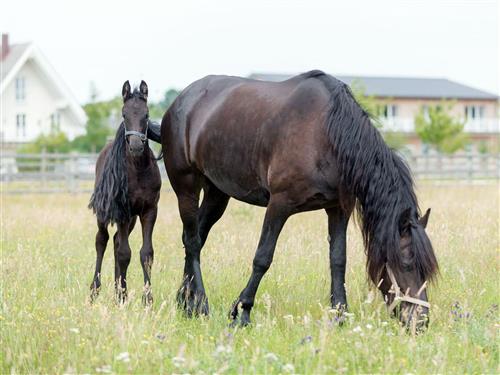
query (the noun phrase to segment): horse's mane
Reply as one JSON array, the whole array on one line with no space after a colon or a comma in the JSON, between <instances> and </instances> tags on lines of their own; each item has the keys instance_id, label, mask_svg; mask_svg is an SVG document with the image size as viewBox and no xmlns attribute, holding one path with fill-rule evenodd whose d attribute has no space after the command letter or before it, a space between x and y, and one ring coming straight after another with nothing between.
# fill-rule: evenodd
<instances>
[{"instance_id":1,"label":"horse's mane","mask_svg":"<svg viewBox=\"0 0 500 375\"><path fill-rule=\"evenodd\" d=\"M327 132L339 167L342 183L357 199L357 209L367 255L367 269L370 279L377 284L386 262L395 270L401 270L400 243L402 229L400 223L404 212L408 212L411 224L407 230L411 236L414 265L424 279L431 279L437 270L437 262L430 242L421 225L415 225L420 213L410 170L402 158L386 145L379 132L371 122L370 117L358 104L346 84L320 71L313 71L303 74L304 78L314 77L322 81L330 93L330 108L327 120Z\"/></svg>"},{"instance_id":2,"label":"horse's mane","mask_svg":"<svg viewBox=\"0 0 500 375\"><path fill-rule=\"evenodd\" d=\"M99 221L105 223L122 223L128 221L131 215L128 194L128 183L126 163L126 152L125 148L126 144L124 123L122 123L118 129L115 138L109 151L105 157L104 164L101 175L99 176L89 203L89 208L92 208Z\"/></svg>"}]
</instances>

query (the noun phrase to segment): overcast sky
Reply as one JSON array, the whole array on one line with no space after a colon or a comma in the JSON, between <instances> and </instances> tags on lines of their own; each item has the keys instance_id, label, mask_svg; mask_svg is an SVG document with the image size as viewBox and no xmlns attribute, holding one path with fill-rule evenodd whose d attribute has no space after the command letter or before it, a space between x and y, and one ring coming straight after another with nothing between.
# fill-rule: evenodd
<instances>
[{"instance_id":1,"label":"overcast sky","mask_svg":"<svg viewBox=\"0 0 500 375\"><path fill-rule=\"evenodd\" d=\"M394 76L444 77L499 94L499 11L497 1L449 1L439 0L403 1L370 0L362 1L292 1L250 0L196 1L188 0L166 1L135 0L131 1L87 0L58 1L54 0L34 1L17 0L2 2L0 13L1 32L9 32L11 43L34 41L81 102L89 101L90 81L94 81L103 99L119 94L123 81L139 82L142 78L148 83L152 97L157 99L170 87L182 88L191 82L208 74L248 75L253 72L294 73L320 68L332 74Z\"/></svg>"}]
</instances>

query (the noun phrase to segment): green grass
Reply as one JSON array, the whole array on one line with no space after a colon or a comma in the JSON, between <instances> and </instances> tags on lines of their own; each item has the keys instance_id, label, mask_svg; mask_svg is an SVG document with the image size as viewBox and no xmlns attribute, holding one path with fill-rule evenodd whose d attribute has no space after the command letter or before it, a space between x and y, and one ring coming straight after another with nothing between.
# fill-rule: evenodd
<instances>
[{"instance_id":1,"label":"green grass","mask_svg":"<svg viewBox=\"0 0 500 375\"><path fill-rule=\"evenodd\" d=\"M430 289L431 321L428 331L417 337L407 336L389 316L378 292L373 302L368 302L371 291L364 268L365 259L359 231L353 222L349 227L347 285L351 313L350 322L341 327L330 324L329 302L329 275L326 215L321 211L296 215L288 221L278 243L274 263L261 284L252 316L254 324L246 329L228 329L227 312L248 279L264 211L233 200L221 221L214 227L202 255L202 266L211 309L211 318L186 319L175 306L175 294L182 278L183 258L181 226L174 194L164 190L160 203L160 212L154 233L155 261L152 278L155 301L152 309L146 310L141 306L142 274L138 256L141 240L137 229L130 239L133 251L128 277L129 301L124 307L115 306L113 295L113 257L109 243L103 267L103 287L97 302L91 306L88 299L95 258L95 219L87 208L88 195L47 195L3 196L2 209L0 342L0 373L225 373L499 373L499 314L492 306L499 303L499 215L498 186L434 186L423 184L418 192L422 208L433 207L428 229L440 263L441 277ZM456 301L463 312L471 315L467 318L455 318L451 312Z\"/></svg>"}]
</instances>

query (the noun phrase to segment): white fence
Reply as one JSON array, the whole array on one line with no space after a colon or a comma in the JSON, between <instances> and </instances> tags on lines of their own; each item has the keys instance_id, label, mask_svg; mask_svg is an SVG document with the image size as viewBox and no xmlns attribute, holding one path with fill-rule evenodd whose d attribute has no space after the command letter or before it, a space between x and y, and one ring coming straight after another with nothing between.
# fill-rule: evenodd
<instances>
[{"instance_id":1,"label":"white fence","mask_svg":"<svg viewBox=\"0 0 500 375\"><path fill-rule=\"evenodd\" d=\"M35 192L39 193L68 192L88 192L92 191L95 174L94 173L97 154L26 154L4 153L1 158L0 167L0 176L3 193L24 193ZM483 179L498 180L500 176L500 154L456 154L452 155L415 155L406 157L414 175L417 179L448 180L468 180ZM160 169L163 179L167 178L162 162L160 160Z\"/></svg>"}]
</instances>

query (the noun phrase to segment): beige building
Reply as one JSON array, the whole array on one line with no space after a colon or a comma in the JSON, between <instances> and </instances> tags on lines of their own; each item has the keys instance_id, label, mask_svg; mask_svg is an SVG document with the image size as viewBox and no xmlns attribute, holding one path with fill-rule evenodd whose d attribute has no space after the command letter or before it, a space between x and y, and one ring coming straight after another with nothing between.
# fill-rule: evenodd
<instances>
[{"instance_id":1,"label":"beige building","mask_svg":"<svg viewBox=\"0 0 500 375\"><path fill-rule=\"evenodd\" d=\"M10 147L32 141L42 133L47 134L53 131L61 130L71 139L85 132L86 117L85 113L68 88L41 52L33 43L15 44L9 44L8 35L3 33L0 60L1 73L0 90L1 99L0 108L0 141L3 148Z\"/></svg>"},{"instance_id":2,"label":"beige building","mask_svg":"<svg viewBox=\"0 0 500 375\"><path fill-rule=\"evenodd\" d=\"M381 104L381 122L385 131L394 131L400 133L408 139L408 148L413 152L420 153L428 151L428 147L422 144L415 133L414 118L422 109L425 113L426 107L442 103L442 100L449 100L453 102L452 114L465 122L464 130L471 140L470 150L486 150L497 153L499 149L500 125L499 116L499 96L452 81L446 79L430 78L367 77L363 76L335 76L340 80L350 85L358 85L364 89L366 95L375 97ZM290 78L290 75L274 74L252 74L249 78L271 81L280 81Z\"/></svg>"}]
</instances>

